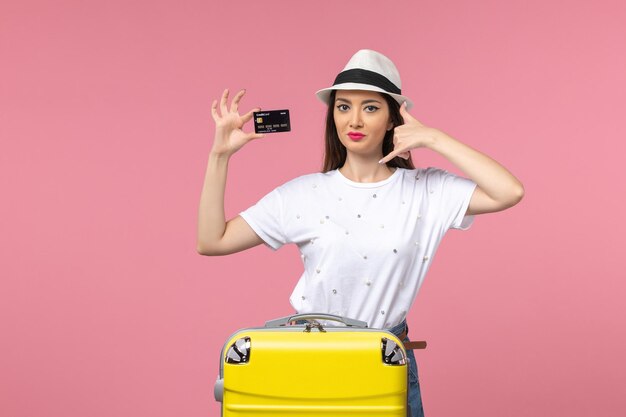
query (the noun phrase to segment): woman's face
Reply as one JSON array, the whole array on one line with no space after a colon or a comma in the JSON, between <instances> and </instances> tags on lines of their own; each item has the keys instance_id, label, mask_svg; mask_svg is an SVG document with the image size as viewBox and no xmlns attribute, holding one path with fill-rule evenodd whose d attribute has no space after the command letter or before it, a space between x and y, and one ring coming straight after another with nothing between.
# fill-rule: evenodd
<instances>
[{"instance_id":1,"label":"woman's face","mask_svg":"<svg viewBox=\"0 0 626 417\"><path fill-rule=\"evenodd\" d=\"M386 132L393 128L387 102L380 93L370 91L352 90L337 90L334 104L334 120L341 143L346 147L348 153L353 152L365 156L382 157L382 143Z\"/></svg>"}]
</instances>

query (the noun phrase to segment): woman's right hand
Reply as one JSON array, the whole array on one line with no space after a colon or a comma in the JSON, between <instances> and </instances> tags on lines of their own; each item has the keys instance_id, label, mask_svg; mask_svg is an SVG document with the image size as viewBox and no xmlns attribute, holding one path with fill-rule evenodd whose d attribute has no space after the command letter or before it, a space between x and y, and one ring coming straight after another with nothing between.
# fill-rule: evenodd
<instances>
[{"instance_id":1,"label":"woman's right hand","mask_svg":"<svg viewBox=\"0 0 626 417\"><path fill-rule=\"evenodd\" d=\"M227 105L228 101L229 89L224 90L220 103L220 108L221 116L218 112L218 101L214 100L212 104L212 116L216 124L215 138L211 152L217 155L229 157L251 140L264 137L264 134L257 134L253 132L245 133L242 129L243 125L249 121L253 116L253 112L260 111L260 108L256 108L241 116L239 115L238 106L241 99L245 95L245 90L239 91L233 99L229 110Z\"/></svg>"}]
</instances>

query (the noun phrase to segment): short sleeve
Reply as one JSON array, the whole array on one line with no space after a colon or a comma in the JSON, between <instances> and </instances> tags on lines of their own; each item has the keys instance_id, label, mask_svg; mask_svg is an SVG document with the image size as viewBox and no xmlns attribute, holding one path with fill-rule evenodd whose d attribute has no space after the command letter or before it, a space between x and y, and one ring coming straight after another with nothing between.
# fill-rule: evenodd
<instances>
[{"instance_id":1,"label":"short sleeve","mask_svg":"<svg viewBox=\"0 0 626 417\"><path fill-rule=\"evenodd\" d=\"M439 208L445 228L450 228L463 230L467 230L473 222L474 216L466 215L476 184L471 180L448 172L444 170L432 168L428 170L434 187L439 192Z\"/></svg>"},{"instance_id":2,"label":"short sleeve","mask_svg":"<svg viewBox=\"0 0 626 417\"><path fill-rule=\"evenodd\" d=\"M278 187L266 195L253 206L239 214L250 226L255 232L271 249L276 250L287 243L284 233L283 216L283 203L280 191Z\"/></svg>"}]
</instances>

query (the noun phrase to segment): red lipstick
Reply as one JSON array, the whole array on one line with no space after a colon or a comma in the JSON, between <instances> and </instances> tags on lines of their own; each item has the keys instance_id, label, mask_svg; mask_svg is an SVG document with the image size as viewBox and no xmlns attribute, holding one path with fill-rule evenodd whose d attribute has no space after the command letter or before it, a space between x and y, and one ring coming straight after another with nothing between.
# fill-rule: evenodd
<instances>
[{"instance_id":1,"label":"red lipstick","mask_svg":"<svg viewBox=\"0 0 626 417\"><path fill-rule=\"evenodd\" d=\"M357 132L349 132L348 135L352 140L357 141L363 138L365 135L361 133Z\"/></svg>"}]
</instances>

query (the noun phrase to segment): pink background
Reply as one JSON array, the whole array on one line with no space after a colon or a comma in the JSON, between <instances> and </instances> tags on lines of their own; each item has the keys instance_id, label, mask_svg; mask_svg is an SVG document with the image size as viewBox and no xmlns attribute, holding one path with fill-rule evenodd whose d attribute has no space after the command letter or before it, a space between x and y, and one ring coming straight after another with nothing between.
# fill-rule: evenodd
<instances>
[{"instance_id":1,"label":"pink background","mask_svg":"<svg viewBox=\"0 0 626 417\"><path fill-rule=\"evenodd\" d=\"M293 132L270 136L243 149L231 162L226 211L232 217L288 178L320 169L324 107L312 93L329 85L353 53L362 48L377 49L393 59L402 72L404 92L416 102L412 115L491 155L512 170L526 185L526 199L507 212L479 217L470 232L451 232L443 243L409 318L412 336L429 341L429 349L418 353L426 416L622 416L626 407L626 313L622 303L626 295L624 154L626 82L626 8L621 0L406 1L382 3L378 1L276 1L224 2L156 0L144 1L1 1L0 10L0 415L16 417L213 416L220 414L212 395L220 348L232 331L291 313L288 297L302 269L294 246L273 253L264 246L225 258L201 257L195 251L197 207L213 131L209 103L225 89L248 89L242 108L291 109ZM413 154L418 163L454 169L434 155L422 150Z\"/></svg>"}]
</instances>

